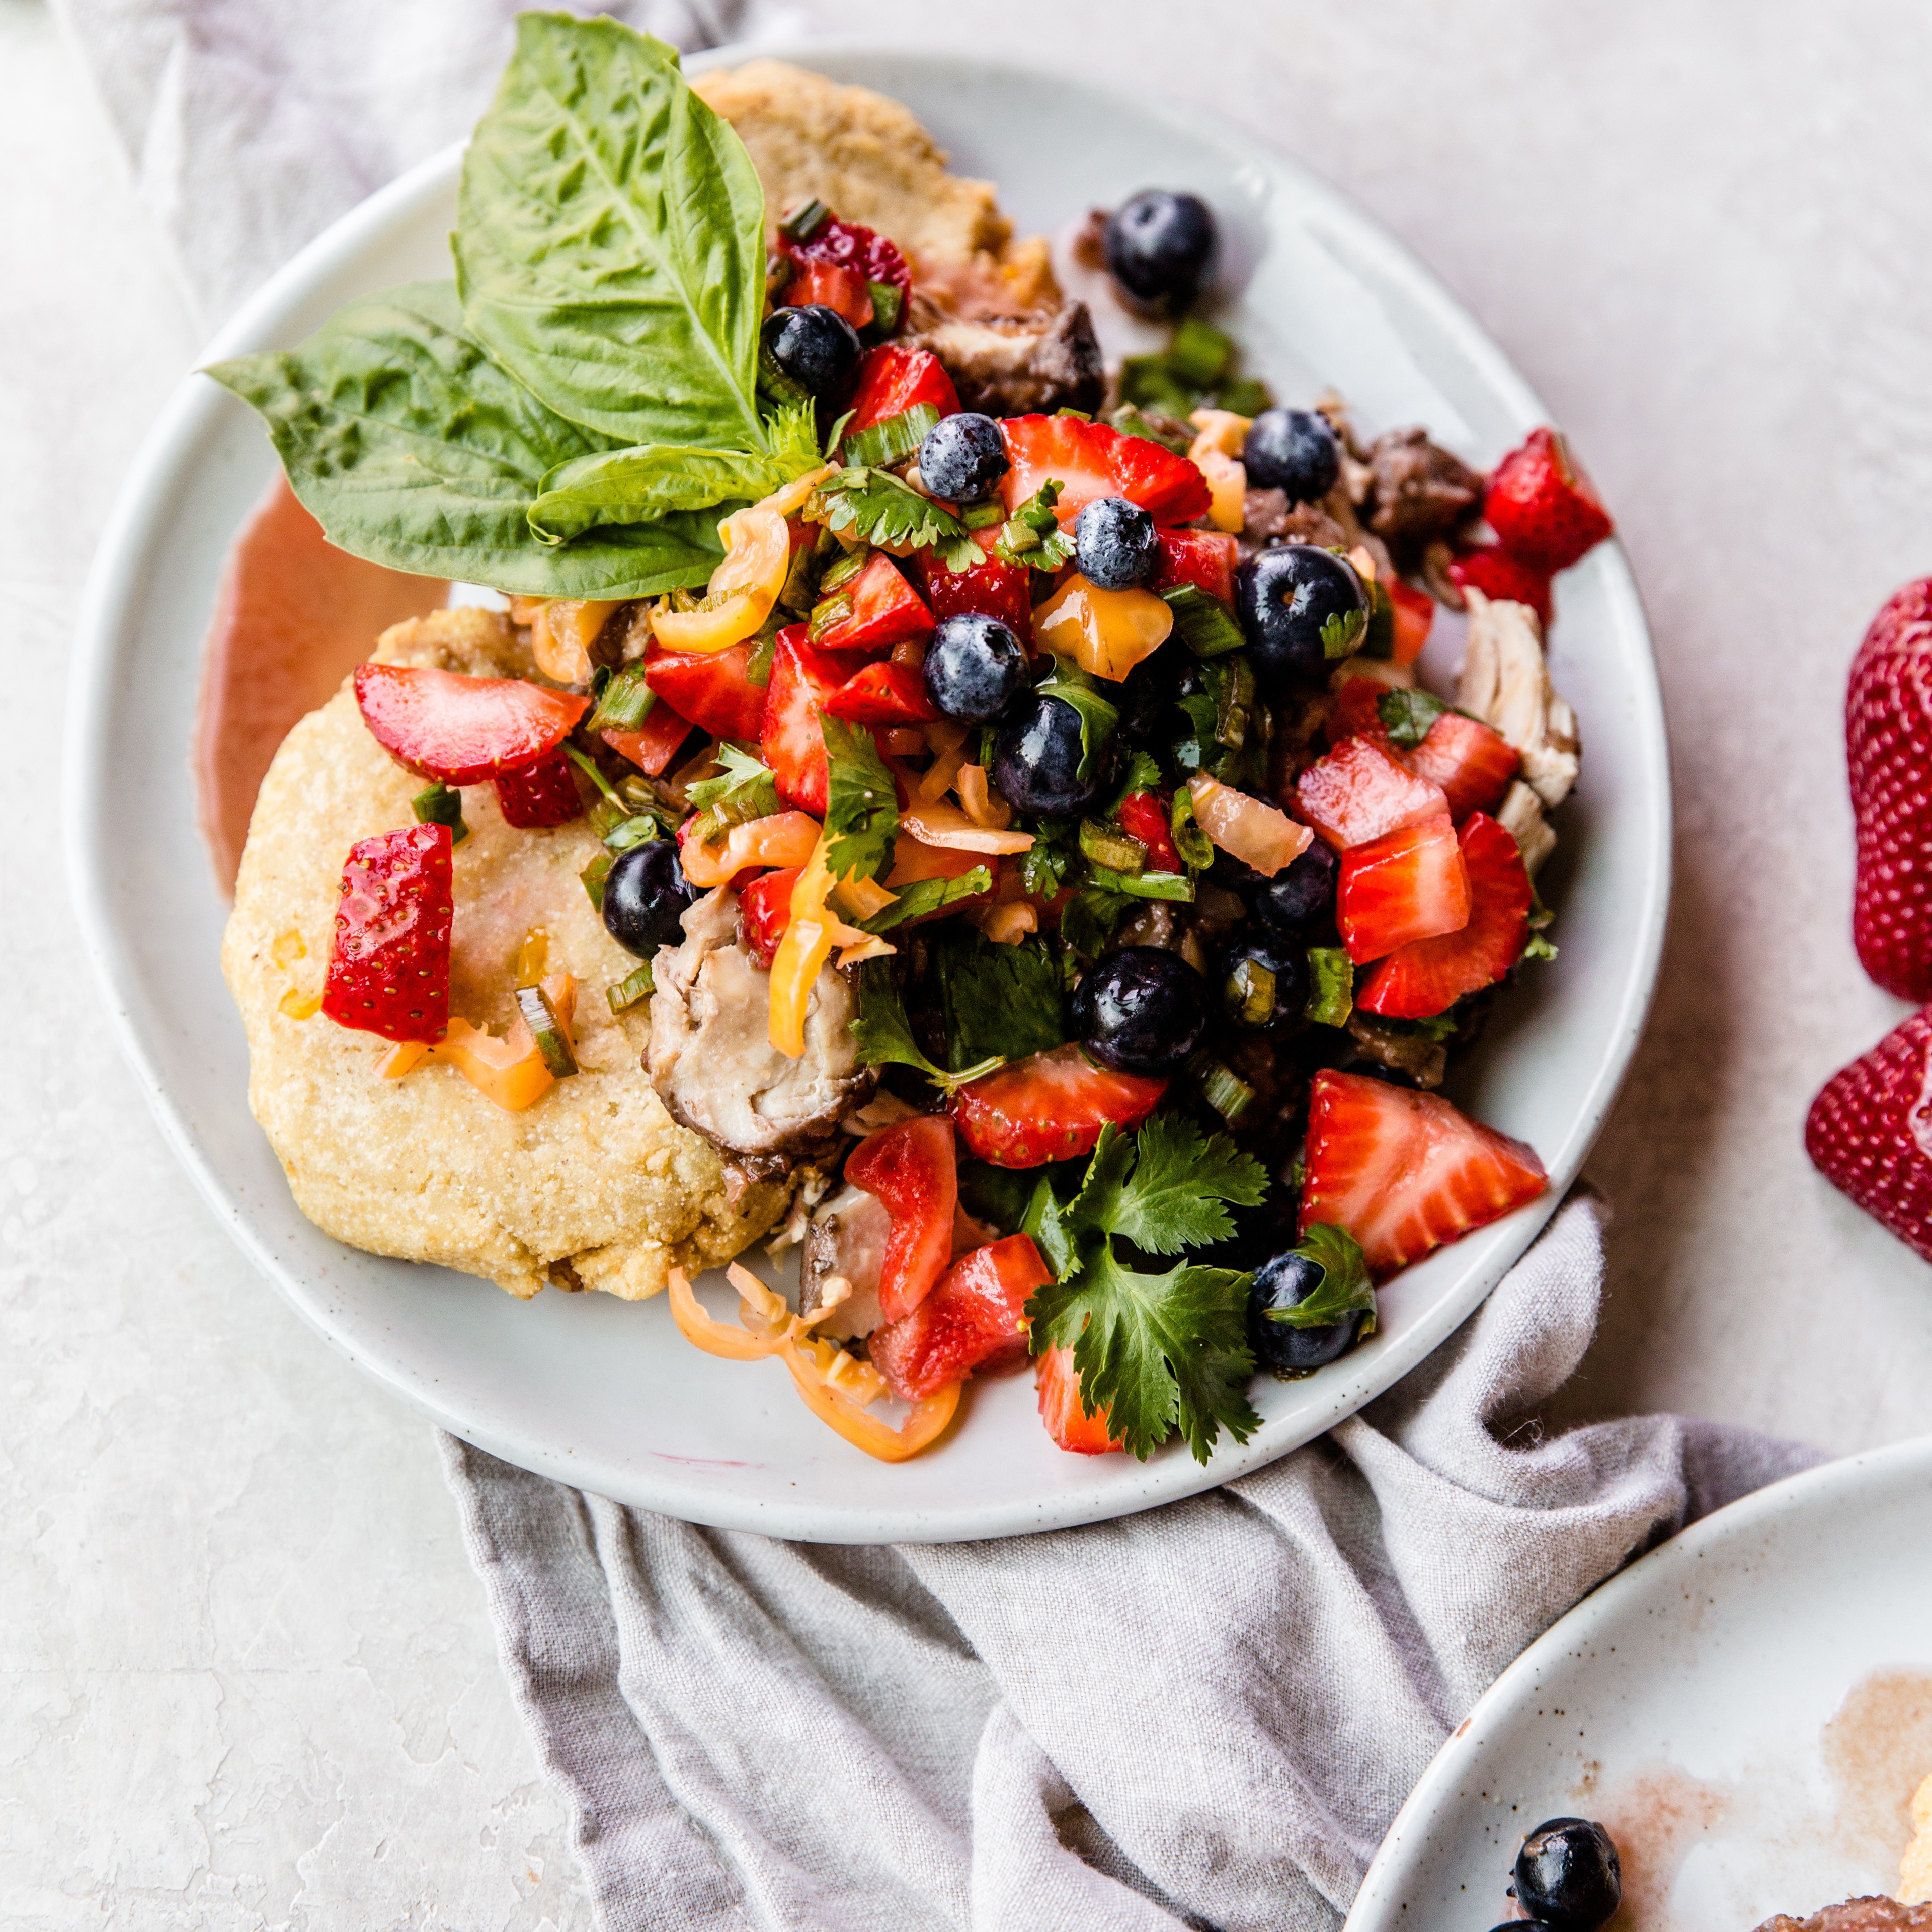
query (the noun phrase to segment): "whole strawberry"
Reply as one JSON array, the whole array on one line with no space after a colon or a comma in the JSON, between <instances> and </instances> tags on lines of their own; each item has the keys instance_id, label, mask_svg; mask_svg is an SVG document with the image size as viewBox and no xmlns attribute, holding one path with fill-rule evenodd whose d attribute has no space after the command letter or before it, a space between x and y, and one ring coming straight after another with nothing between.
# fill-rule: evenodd
<instances>
[{"instance_id":1,"label":"whole strawberry","mask_svg":"<svg viewBox=\"0 0 1932 1932\"><path fill-rule=\"evenodd\" d=\"M1587 478L1575 464L1559 434L1548 427L1534 430L1522 445L1504 457L1490 478L1484 506L1485 515L1505 549L1517 558L1552 573L1569 567L1612 532L1612 524Z\"/></svg>"},{"instance_id":2,"label":"whole strawberry","mask_svg":"<svg viewBox=\"0 0 1932 1932\"><path fill-rule=\"evenodd\" d=\"M1852 936L1861 962L1875 982L1898 996L1922 1003L1932 998L1932 578L1910 584L1894 595L1874 620L1853 661L1848 684L1846 723L1849 775L1857 840Z\"/></svg>"},{"instance_id":3,"label":"whole strawberry","mask_svg":"<svg viewBox=\"0 0 1932 1932\"><path fill-rule=\"evenodd\" d=\"M417 824L362 840L352 848L344 866L322 1000L322 1012L338 1024L398 1042L440 1042L448 1028L452 918L452 839L448 826Z\"/></svg>"},{"instance_id":4,"label":"whole strawberry","mask_svg":"<svg viewBox=\"0 0 1932 1932\"><path fill-rule=\"evenodd\" d=\"M1932 1097L1927 1094L1928 1070L1932 1070L1932 1012L1922 1011L1905 1021L1870 1052L1832 1077L1814 1100L1806 1123L1807 1153L1827 1179L1922 1256L1932 1261Z\"/></svg>"}]
</instances>

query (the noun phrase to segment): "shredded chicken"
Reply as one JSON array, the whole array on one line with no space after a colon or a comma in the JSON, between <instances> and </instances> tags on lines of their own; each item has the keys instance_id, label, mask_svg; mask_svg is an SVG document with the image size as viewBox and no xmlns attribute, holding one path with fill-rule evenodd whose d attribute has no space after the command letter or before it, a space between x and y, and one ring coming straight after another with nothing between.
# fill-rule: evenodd
<instances>
[{"instance_id":1,"label":"shredded chicken","mask_svg":"<svg viewBox=\"0 0 1932 1932\"><path fill-rule=\"evenodd\" d=\"M849 1184L815 1210L807 1228L800 1268L800 1312L808 1321L830 1307L833 1312L816 1325L820 1333L836 1340L867 1334L881 1322L877 1294L891 1223L890 1214L877 1197Z\"/></svg>"},{"instance_id":2,"label":"shredded chicken","mask_svg":"<svg viewBox=\"0 0 1932 1932\"><path fill-rule=\"evenodd\" d=\"M1466 659L1458 689L1458 706L1495 728L1521 755L1522 780L1546 807L1553 807L1567 796L1578 775L1580 748L1575 712L1551 685L1538 619L1528 606L1513 602L1492 600L1472 590L1465 592L1469 615Z\"/></svg>"},{"instance_id":3,"label":"shredded chicken","mask_svg":"<svg viewBox=\"0 0 1932 1932\"><path fill-rule=\"evenodd\" d=\"M1498 808L1496 818L1517 842L1527 872L1532 878L1556 847L1556 835L1546 822L1543 801L1528 785L1520 779L1513 782Z\"/></svg>"}]
</instances>

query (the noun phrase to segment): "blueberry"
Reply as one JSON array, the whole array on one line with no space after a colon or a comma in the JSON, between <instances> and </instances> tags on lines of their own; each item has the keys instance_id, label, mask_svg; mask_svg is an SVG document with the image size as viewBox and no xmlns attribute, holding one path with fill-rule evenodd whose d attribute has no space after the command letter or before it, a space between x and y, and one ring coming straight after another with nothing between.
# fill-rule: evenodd
<instances>
[{"instance_id":1,"label":"blueberry","mask_svg":"<svg viewBox=\"0 0 1932 1932\"><path fill-rule=\"evenodd\" d=\"M1216 226L1207 205L1194 195L1150 189L1136 195L1108 217L1104 244L1109 270L1126 293L1141 304L1179 310L1190 304L1201 286L1215 248Z\"/></svg>"},{"instance_id":2,"label":"blueberry","mask_svg":"<svg viewBox=\"0 0 1932 1932\"><path fill-rule=\"evenodd\" d=\"M1247 433L1241 456L1250 488L1282 489L1292 502L1318 501L1334 486L1340 470L1340 454L1336 437L1325 418L1315 412L1274 407L1255 418Z\"/></svg>"},{"instance_id":3,"label":"blueberry","mask_svg":"<svg viewBox=\"0 0 1932 1932\"><path fill-rule=\"evenodd\" d=\"M1270 1318L1270 1310L1297 1306L1321 1285L1325 1274L1319 1263L1292 1250L1276 1255L1256 1270L1250 1296L1247 1324L1250 1341L1259 1365L1280 1372L1301 1375L1325 1366L1344 1353L1354 1342L1364 1317L1359 1310L1336 1324L1303 1328Z\"/></svg>"},{"instance_id":4,"label":"blueberry","mask_svg":"<svg viewBox=\"0 0 1932 1932\"><path fill-rule=\"evenodd\" d=\"M921 481L932 494L956 502L976 501L986 496L1011 467L1001 430L992 417L976 412L961 412L943 418L925 437L916 460Z\"/></svg>"},{"instance_id":5,"label":"blueberry","mask_svg":"<svg viewBox=\"0 0 1932 1932\"><path fill-rule=\"evenodd\" d=\"M1310 988L1305 948L1293 940L1262 931L1238 938L1230 948L1223 965L1219 993L1223 1012L1237 1025L1247 1030L1272 1033L1298 1027L1303 1021Z\"/></svg>"},{"instance_id":6,"label":"blueberry","mask_svg":"<svg viewBox=\"0 0 1932 1932\"><path fill-rule=\"evenodd\" d=\"M1323 628L1334 620L1353 631L1354 642L1365 632L1370 604L1360 580L1346 560L1313 545L1293 544L1264 549L1240 568L1236 574L1236 608L1240 626L1252 648L1252 659L1265 692L1274 696L1291 680L1315 680L1324 676L1329 662Z\"/></svg>"},{"instance_id":7,"label":"blueberry","mask_svg":"<svg viewBox=\"0 0 1932 1932\"><path fill-rule=\"evenodd\" d=\"M1616 1849L1602 1825L1568 1816L1547 1820L1528 1834L1516 1859L1514 1870L1516 1895L1522 1910L1553 1932L1597 1932L1617 1911L1622 1897L1620 1862Z\"/></svg>"},{"instance_id":8,"label":"blueberry","mask_svg":"<svg viewBox=\"0 0 1932 1932\"><path fill-rule=\"evenodd\" d=\"M1119 738L1128 748L1148 750L1158 756L1168 752L1175 734L1175 721L1172 710L1183 675L1198 670L1198 662L1177 635L1134 666L1112 698L1120 711Z\"/></svg>"},{"instance_id":9,"label":"blueberry","mask_svg":"<svg viewBox=\"0 0 1932 1932\"><path fill-rule=\"evenodd\" d=\"M781 370L820 401L838 398L852 382L863 350L860 338L850 324L830 308L817 304L779 308L764 323L763 340Z\"/></svg>"},{"instance_id":10,"label":"blueberry","mask_svg":"<svg viewBox=\"0 0 1932 1932\"><path fill-rule=\"evenodd\" d=\"M1075 523L1077 566L1081 574L1098 588L1118 591L1147 583L1159 568L1162 554L1154 520L1146 510L1123 496L1096 499L1082 508Z\"/></svg>"},{"instance_id":11,"label":"blueberry","mask_svg":"<svg viewBox=\"0 0 1932 1932\"><path fill-rule=\"evenodd\" d=\"M1020 695L1009 707L994 740L992 776L1002 795L1021 813L1033 818L1060 818L1078 816L1090 806L1110 781L1111 752L1104 749L1094 758L1084 780L1078 775L1084 752L1081 713L1063 700L1036 692Z\"/></svg>"},{"instance_id":12,"label":"blueberry","mask_svg":"<svg viewBox=\"0 0 1932 1932\"><path fill-rule=\"evenodd\" d=\"M988 614L968 613L949 616L939 624L927 644L923 668L924 688L934 704L948 718L968 724L984 724L999 716L1026 683L1028 656L1016 634L1007 626Z\"/></svg>"},{"instance_id":13,"label":"blueberry","mask_svg":"<svg viewBox=\"0 0 1932 1932\"><path fill-rule=\"evenodd\" d=\"M1298 934L1328 923L1334 917L1340 860L1332 848L1318 838L1284 869L1249 891L1248 899L1254 917L1264 926Z\"/></svg>"},{"instance_id":14,"label":"blueberry","mask_svg":"<svg viewBox=\"0 0 1932 1932\"><path fill-rule=\"evenodd\" d=\"M1082 978L1073 994L1072 1014L1076 1031L1088 1055L1104 1066L1133 1075L1160 1075L1177 1071L1198 1045L1207 1024L1205 988L1200 976L1178 954L1156 947L1130 946L1108 953Z\"/></svg>"},{"instance_id":15,"label":"blueberry","mask_svg":"<svg viewBox=\"0 0 1932 1932\"><path fill-rule=\"evenodd\" d=\"M684 875L674 842L658 838L629 848L614 860L605 880L601 913L606 929L619 944L638 956L649 958L661 945L678 943L682 938L680 917L698 896Z\"/></svg>"}]
</instances>

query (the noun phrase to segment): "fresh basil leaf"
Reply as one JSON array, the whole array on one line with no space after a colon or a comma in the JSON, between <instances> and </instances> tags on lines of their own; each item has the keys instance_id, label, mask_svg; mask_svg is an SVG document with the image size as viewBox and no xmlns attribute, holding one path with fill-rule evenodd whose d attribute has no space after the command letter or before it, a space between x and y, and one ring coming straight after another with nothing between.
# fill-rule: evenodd
<instances>
[{"instance_id":1,"label":"fresh basil leaf","mask_svg":"<svg viewBox=\"0 0 1932 1932\"><path fill-rule=\"evenodd\" d=\"M968 926L942 932L933 945L932 964L950 1066L955 1071L990 1056L1013 1060L1058 1047L1070 1038L1065 1015L1062 976L1055 955L1042 940L1028 938L1013 945L994 943Z\"/></svg>"},{"instance_id":2,"label":"fresh basil leaf","mask_svg":"<svg viewBox=\"0 0 1932 1932\"><path fill-rule=\"evenodd\" d=\"M1426 690L1389 688L1379 694L1376 701L1377 712L1391 743L1402 749L1413 749L1420 744L1436 720L1452 709L1446 702Z\"/></svg>"},{"instance_id":3,"label":"fresh basil leaf","mask_svg":"<svg viewBox=\"0 0 1932 1932\"><path fill-rule=\"evenodd\" d=\"M1354 1239L1340 1228L1325 1222L1315 1222L1292 1252L1315 1262L1322 1270L1322 1279L1307 1296L1294 1306L1268 1309L1267 1319L1299 1328L1334 1326L1358 1312L1364 1316L1359 1333L1364 1338L1374 1332L1376 1324L1376 1300L1362 1250Z\"/></svg>"},{"instance_id":4,"label":"fresh basil leaf","mask_svg":"<svg viewBox=\"0 0 1932 1932\"><path fill-rule=\"evenodd\" d=\"M933 1064L914 1039L891 960L879 959L865 962L860 969L856 1013L852 1024L852 1036L864 1064L900 1064L914 1068L949 1095L961 1087L994 1070L1003 1063L996 1055L950 1074Z\"/></svg>"},{"instance_id":5,"label":"fresh basil leaf","mask_svg":"<svg viewBox=\"0 0 1932 1932\"><path fill-rule=\"evenodd\" d=\"M713 518L681 512L654 523L610 528L559 548L534 538L527 517L547 473L602 449L604 439L556 414L497 366L463 320L454 286L444 281L407 284L347 305L293 350L234 358L205 371L262 416L295 492L338 548L391 567L539 597L638 597L705 583L723 554Z\"/></svg>"},{"instance_id":6,"label":"fresh basil leaf","mask_svg":"<svg viewBox=\"0 0 1932 1932\"><path fill-rule=\"evenodd\" d=\"M1311 1023L1339 1028L1346 1025L1353 1010L1354 965L1345 950L1339 948L1311 948L1307 950L1310 990L1304 1012Z\"/></svg>"},{"instance_id":7,"label":"fresh basil leaf","mask_svg":"<svg viewBox=\"0 0 1932 1932\"><path fill-rule=\"evenodd\" d=\"M993 883L992 872L985 866L977 866L956 878L931 878L917 880L898 889L895 902L869 919L858 922L864 931L880 934L913 918L927 916L964 899L992 891Z\"/></svg>"},{"instance_id":8,"label":"fresh basil leaf","mask_svg":"<svg viewBox=\"0 0 1932 1932\"><path fill-rule=\"evenodd\" d=\"M895 781L880 757L869 730L822 715L819 721L828 760L828 801L824 821L828 868L835 879L874 878L890 866L899 818Z\"/></svg>"},{"instance_id":9,"label":"fresh basil leaf","mask_svg":"<svg viewBox=\"0 0 1932 1932\"><path fill-rule=\"evenodd\" d=\"M466 320L497 361L554 410L620 443L762 450L765 442L755 398L766 272L764 192L742 141L686 83L674 48L609 20L526 13L518 18L516 52L465 154L454 246Z\"/></svg>"},{"instance_id":10,"label":"fresh basil leaf","mask_svg":"<svg viewBox=\"0 0 1932 1932\"><path fill-rule=\"evenodd\" d=\"M734 451L659 445L598 453L564 463L544 478L542 492L528 512L531 530L542 543L559 544L599 526L647 521L673 512L740 505L768 495L817 465L815 456L800 459Z\"/></svg>"}]
</instances>

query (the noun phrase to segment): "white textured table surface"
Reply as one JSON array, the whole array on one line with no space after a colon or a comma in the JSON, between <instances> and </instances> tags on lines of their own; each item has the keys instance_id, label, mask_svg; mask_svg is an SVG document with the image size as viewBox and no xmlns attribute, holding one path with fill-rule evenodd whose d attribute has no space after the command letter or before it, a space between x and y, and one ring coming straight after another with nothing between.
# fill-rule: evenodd
<instances>
[{"instance_id":1,"label":"white textured table surface","mask_svg":"<svg viewBox=\"0 0 1932 1932\"><path fill-rule=\"evenodd\" d=\"M1672 1406L1852 1449L1932 1428L1932 1273L1816 1180L1799 1144L1809 1095L1902 1010L1864 981L1849 947L1850 838L1838 718L1844 669L1864 621L1897 581L1930 567L1932 128L1916 96L1932 58L1932 17L1908 4L1545 7L1538 0L1261 7L1248 0L1057 7L995 0L972 11L901 2L896 22L1159 82L1280 138L1369 206L1457 290L1552 401L1616 512L1654 619L1676 755L1678 890L1656 1017L1592 1169L1617 1207L1610 1316L1568 1412ZM502 1684L426 1431L324 1349L250 1271L176 1172L95 1020L59 874L56 756L71 615L94 540L134 448L197 344L74 64L38 4L0 0L0 643L8 677L0 914L8 1048L0 1064L0 1922L30 1927L588 1927L560 1808L541 1784ZM814 10L832 27L862 30L876 8L848 0Z\"/></svg>"}]
</instances>

